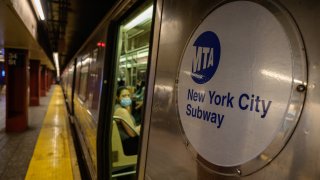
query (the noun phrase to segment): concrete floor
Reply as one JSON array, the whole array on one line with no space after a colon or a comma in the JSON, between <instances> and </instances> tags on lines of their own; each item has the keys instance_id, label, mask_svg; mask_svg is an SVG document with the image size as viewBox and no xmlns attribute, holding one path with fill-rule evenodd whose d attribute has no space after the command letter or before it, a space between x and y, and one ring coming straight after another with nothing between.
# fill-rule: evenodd
<instances>
[{"instance_id":1,"label":"concrete floor","mask_svg":"<svg viewBox=\"0 0 320 180\"><path fill-rule=\"evenodd\" d=\"M29 129L22 133L6 133L3 125L5 121L5 106L4 97L1 97L0 116L0 127L2 127L2 130L0 130L0 179L7 179L5 180L14 179L24 179L27 171L29 163L32 157L35 145L41 128L43 120L47 111L49 102L54 88L53 85L46 97L40 98L40 106L34 107L29 107L29 117L28 121Z\"/></svg>"}]
</instances>

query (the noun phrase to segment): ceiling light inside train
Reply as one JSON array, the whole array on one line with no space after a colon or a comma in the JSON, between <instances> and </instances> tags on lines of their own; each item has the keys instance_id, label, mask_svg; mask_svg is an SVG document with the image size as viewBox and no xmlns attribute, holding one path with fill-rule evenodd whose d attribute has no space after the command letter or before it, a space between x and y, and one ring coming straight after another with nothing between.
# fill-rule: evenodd
<instances>
[{"instance_id":1,"label":"ceiling light inside train","mask_svg":"<svg viewBox=\"0 0 320 180\"><path fill-rule=\"evenodd\" d=\"M141 23L146 22L146 21L151 19L152 18L153 6L151 6L148 8L139 15L132 20L123 27L125 28L123 29L128 30L136 26Z\"/></svg>"},{"instance_id":2,"label":"ceiling light inside train","mask_svg":"<svg viewBox=\"0 0 320 180\"><path fill-rule=\"evenodd\" d=\"M40 0L34 0L34 3L36 7L36 9L41 20L45 20L45 18L44 14Z\"/></svg>"},{"instance_id":3,"label":"ceiling light inside train","mask_svg":"<svg viewBox=\"0 0 320 180\"><path fill-rule=\"evenodd\" d=\"M53 57L56 69L57 73L57 78L59 78L60 74L59 61L58 56L58 52L54 52L53 55Z\"/></svg>"},{"instance_id":4,"label":"ceiling light inside train","mask_svg":"<svg viewBox=\"0 0 320 180\"><path fill-rule=\"evenodd\" d=\"M3 49L0 49L0 62L4 62L4 53Z\"/></svg>"}]
</instances>

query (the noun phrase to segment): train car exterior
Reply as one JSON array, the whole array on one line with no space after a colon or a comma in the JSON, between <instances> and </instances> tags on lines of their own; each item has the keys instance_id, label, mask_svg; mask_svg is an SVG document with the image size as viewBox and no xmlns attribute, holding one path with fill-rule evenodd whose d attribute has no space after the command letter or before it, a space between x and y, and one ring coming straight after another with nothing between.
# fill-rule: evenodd
<instances>
[{"instance_id":1,"label":"train car exterior","mask_svg":"<svg viewBox=\"0 0 320 180\"><path fill-rule=\"evenodd\" d=\"M73 97L72 99L73 94L72 91L74 74L73 76L74 71L75 73L73 64L71 64L67 66L61 77L61 81L60 83L62 87L63 91L66 101L67 108L71 115L72 113L73 115Z\"/></svg>"},{"instance_id":2,"label":"train car exterior","mask_svg":"<svg viewBox=\"0 0 320 180\"><path fill-rule=\"evenodd\" d=\"M105 29L103 29L101 33L91 39L84 48L81 49L76 56L74 61L69 65L68 74L67 78L68 78L67 94L68 104L72 104L73 114L72 119L76 128L76 131L79 137L83 155L85 158L90 175L94 179L96 179L97 163L96 145L97 129L97 125L99 109L100 97L102 81L102 70L104 61L104 47L96 45L97 43L103 42L105 37ZM74 79L73 92L72 94L72 83Z\"/></svg>"},{"instance_id":3,"label":"train car exterior","mask_svg":"<svg viewBox=\"0 0 320 180\"><path fill-rule=\"evenodd\" d=\"M151 1L144 2L136 1L120 1L104 19L87 41L77 53L72 61L68 65L62 75L62 79L61 83L63 87L71 114L72 121L74 124L78 138L79 138L82 151L91 179L97 179L99 175L99 167L103 177L114 176L112 177L123 176L136 173L137 155L126 155L123 149L118 128L113 119L113 108L115 104L115 90L123 80L127 88L133 93L135 83L146 76L146 72L148 56L152 11ZM129 20L138 17L142 10L146 11L147 6L147 20L144 16L138 23L134 22L129 25ZM105 168L111 162L110 172ZM107 123L110 123L112 131L108 130ZM99 158L99 152L104 157L106 159ZM127 26L121 25L124 21ZM127 48L121 50L122 46ZM139 25L139 29L134 28ZM114 155L109 157L109 153ZM98 126L101 129L99 133ZM97 140L101 142L97 144ZM122 170L126 168L130 170ZM120 45L124 42L125 45Z\"/></svg>"},{"instance_id":4,"label":"train car exterior","mask_svg":"<svg viewBox=\"0 0 320 180\"><path fill-rule=\"evenodd\" d=\"M67 98L81 146L92 179L106 179L135 174L138 179L307 179L319 179L320 143L317 139L320 133L317 129L320 125L318 120L319 98L318 94L320 33L319 28L320 3L315 0L304 1L296 0L202 0L176 1L172 0L140 1L123 0L117 3L78 52L63 73L61 82ZM141 132L137 132L140 139L138 154L125 154L121 118L113 115L118 104L117 87L125 86L136 106L142 103L141 117L135 116L136 120L141 119ZM143 98L141 102L135 96L140 80L146 81ZM133 21L142 17L148 17L133 25Z\"/></svg>"},{"instance_id":5,"label":"train car exterior","mask_svg":"<svg viewBox=\"0 0 320 180\"><path fill-rule=\"evenodd\" d=\"M144 141L147 137L149 142L142 146L142 152L146 152L145 162L140 163L140 179L289 179L320 179L318 152L320 148L319 133L319 95L318 91L319 69L320 25L319 19L320 5L318 1L281 0L277 1L213 1L209 0L193 1L162 0L157 2L160 30L157 56L153 58L157 63L150 118L146 118L145 124L150 124L150 128L145 130ZM258 114L266 111L267 103L271 104L268 114ZM244 105L244 98L252 103ZM210 69L211 74L201 70ZM204 113L211 118L204 118ZM206 75L211 78L202 79ZM207 63L203 62L206 57Z\"/></svg>"}]
</instances>

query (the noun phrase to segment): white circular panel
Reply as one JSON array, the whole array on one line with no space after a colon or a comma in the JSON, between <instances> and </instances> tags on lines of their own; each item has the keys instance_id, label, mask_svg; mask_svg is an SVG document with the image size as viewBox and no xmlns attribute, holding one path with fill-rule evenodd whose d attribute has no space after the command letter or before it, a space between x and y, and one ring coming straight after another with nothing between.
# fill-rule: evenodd
<instances>
[{"instance_id":1,"label":"white circular panel","mask_svg":"<svg viewBox=\"0 0 320 180\"><path fill-rule=\"evenodd\" d=\"M294 76L294 58L295 51L287 31L274 14L262 5L248 1L238 1L225 4L211 12L201 23L192 35L186 47L181 61L177 84L178 106L181 124L186 137L197 153L208 162L218 166L231 167L242 165L261 155L280 133L285 128L295 85ZM276 149L279 153L285 142ZM300 112L294 112L293 117L297 117ZM305 60L303 56L298 60Z\"/></svg>"}]
</instances>

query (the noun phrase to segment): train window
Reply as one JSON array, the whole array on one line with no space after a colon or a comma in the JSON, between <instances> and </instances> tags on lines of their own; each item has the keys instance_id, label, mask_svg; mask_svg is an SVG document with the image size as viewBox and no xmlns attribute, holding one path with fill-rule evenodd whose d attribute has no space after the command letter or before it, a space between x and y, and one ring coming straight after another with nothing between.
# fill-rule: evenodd
<instances>
[{"instance_id":1,"label":"train window","mask_svg":"<svg viewBox=\"0 0 320 180\"><path fill-rule=\"evenodd\" d=\"M98 60L98 49L94 49L92 53L92 58L90 64L89 70L88 85L88 101L87 103L90 110L95 119L96 121L98 117L98 111L100 95L100 83L98 83L101 79L101 74L102 66L101 61Z\"/></svg>"},{"instance_id":2,"label":"train window","mask_svg":"<svg viewBox=\"0 0 320 180\"><path fill-rule=\"evenodd\" d=\"M75 89L75 93L78 94L79 94L79 90L80 86L79 87L80 81L80 74L81 62L81 58L77 58L76 61L76 76Z\"/></svg>"},{"instance_id":3,"label":"train window","mask_svg":"<svg viewBox=\"0 0 320 180\"><path fill-rule=\"evenodd\" d=\"M81 100L85 101L87 98L87 87L88 73L90 61L91 59L89 55L87 56L86 56L83 60L81 64L80 75L80 83L79 96L81 99Z\"/></svg>"},{"instance_id":4,"label":"train window","mask_svg":"<svg viewBox=\"0 0 320 180\"><path fill-rule=\"evenodd\" d=\"M68 86L68 91L70 89L71 91L72 86L71 88L72 84L73 76L74 68L72 65L68 70L67 74L66 72L67 79L65 83L67 84L66 87Z\"/></svg>"},{"instance_id":5,"label":"train window","mask_svg":"<svg viewBox=\"0 0 320 180\"><path fill-rule=\"evenodd\" d=\"M140 138L140 128L142 113L147 68L149 52L150 36L153 10L153 6L149 4L145 4L121 21L118 33L117 52L117 62L116 71L115 88L114 92L116 101L114 108L113 120L112 143L112 162L113 168L112 173L113 177L125 174L135 173L135 169L137 161L139 140Z\"/></svg>"}]
</instances>

